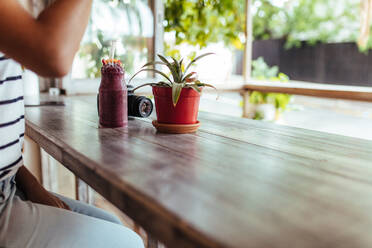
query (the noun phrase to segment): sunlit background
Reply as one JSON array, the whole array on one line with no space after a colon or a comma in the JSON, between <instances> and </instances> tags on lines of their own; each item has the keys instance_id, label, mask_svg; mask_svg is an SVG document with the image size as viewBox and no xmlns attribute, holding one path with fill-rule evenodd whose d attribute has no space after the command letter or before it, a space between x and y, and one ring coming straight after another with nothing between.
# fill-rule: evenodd
<instances>
[{"instance_id":1,"label":"sunlit background","mask_svg":"<svg viewBox=\"0 0 372 248\"><path fill-rule=\"evenodd\" d=\"M372 45L369 33L370 25L368 18L369 1L361 0L252 0L252 17L253 47L252 80L261 80L281 82L305 82L338 85L361 86L372 87L372 73L369 73L369 65L372 61L369 51ZM164 5L164 53L168 56L191 59L204 52L215 52L216 56L203 59L194 69L202 80L216 85L221 89L233 85L244 83L243 77L244 45L246 41L245 27L246 15L245 0L165 0ZM73 79L92 79L100 77L101 58L108 56L111 40L118 40L117 57L124 62L127 78L153 57L154 45L154 17L150 0L95 0L91 19L80 50L76 57L71 75ZM372 104L342 100L331 100L282 94L264 94L255 91L251 96L252 113L250 117L259 120L271 121L281 124L330 132L363 138L372 138L371 122L372 116ZM203 94L201 109L226 115L241 116L241 98L238 93L226 93L222 91L220 99L216 101L216 95L212 93ZM153 75L142 73L141 78L148 78ZM371 133L370 137L363 133Z\"/></svg>"}]
</instances>

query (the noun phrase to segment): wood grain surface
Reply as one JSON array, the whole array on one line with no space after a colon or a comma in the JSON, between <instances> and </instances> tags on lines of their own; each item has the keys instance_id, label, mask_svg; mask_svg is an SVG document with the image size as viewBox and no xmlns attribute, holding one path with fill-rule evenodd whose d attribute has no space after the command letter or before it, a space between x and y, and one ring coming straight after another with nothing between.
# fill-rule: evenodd
<instances>
[{"instance_id":1,"label":"wood grain surface","mask_svg":"<svg viewBox=\"0 0 372 248\"><path fill-rule=\"evenodd\" d=\"M253 248L272 247L280 248L297 247L305 248L336 247L372 247L372 211L372 142L364 140L260 122L205 113L200 113L199 119L202 125L196 134L161 134L156 132L149 119L144 120L136 119L130 120L128 127L115 129L99 129L94 96L66 97L66 107L38 107L26 109L26 133L50 154L157 238L169 247L222 247Z\"/></svg>"}]
</instances>

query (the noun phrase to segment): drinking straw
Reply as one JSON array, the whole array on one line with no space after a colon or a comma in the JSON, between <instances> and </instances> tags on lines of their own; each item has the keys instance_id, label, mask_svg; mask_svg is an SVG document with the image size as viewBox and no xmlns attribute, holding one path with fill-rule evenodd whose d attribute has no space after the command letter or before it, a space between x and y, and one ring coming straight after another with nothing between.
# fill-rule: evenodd
<instances>
[{"instance_id":1,"label":"drinking straw","mask_svg":"<svg viewBox=\"0 0 372 248\"><path fill-rule=\"evenodd\" d=\"M116 43L117 41L116 40L112 40L111 42L110 53L110 62L112 65L113 61L114 57L115 57Z\"/></svg>"}]
</instances>

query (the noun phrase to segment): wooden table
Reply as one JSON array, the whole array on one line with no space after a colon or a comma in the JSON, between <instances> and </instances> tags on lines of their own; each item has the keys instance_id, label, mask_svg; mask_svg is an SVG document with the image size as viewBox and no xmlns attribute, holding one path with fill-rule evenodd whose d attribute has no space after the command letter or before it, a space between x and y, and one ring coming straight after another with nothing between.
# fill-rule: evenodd
<instances>
[{"instance_id":1,"label":"wooden table","mask_svg":"<svg viewBox=\"0 0 372 248\"><path fill-rule=\"evenodd\" d=\"M243 119L204 113L200 113L201 129L196 134L178 135L157 134L150 120L130 120L128 128L110 129L99 129L94 96L90 97L66 97L66 107L38 107L26 109L26 133L55 158L169 247L258 247L312 247L372 247L372 142L364 140Z\"/></svg>"}]
</instances>

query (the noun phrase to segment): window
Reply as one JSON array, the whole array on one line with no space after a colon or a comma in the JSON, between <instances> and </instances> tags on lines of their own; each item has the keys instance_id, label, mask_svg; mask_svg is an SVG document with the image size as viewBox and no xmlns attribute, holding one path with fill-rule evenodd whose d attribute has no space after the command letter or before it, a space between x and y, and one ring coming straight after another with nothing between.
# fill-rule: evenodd
<instances>
[{"instance_id":1,"label":"window","mask_svg":"<svg viewBox=\"0 0 372 248\"><path fill-rule=\"evenodd\" d=\"M81 47L75 59L72 70L71 77L75 82L84 79L93 79L100 78L101 58L108 58L111 41L117 40L116 57L123 62L127 74L131 74L146 62L151 51L153 46L153 16L147 1L139 0L95 0L93 4L92 13L87 30L81 43Z\"/></svg>"}]
</instances>

